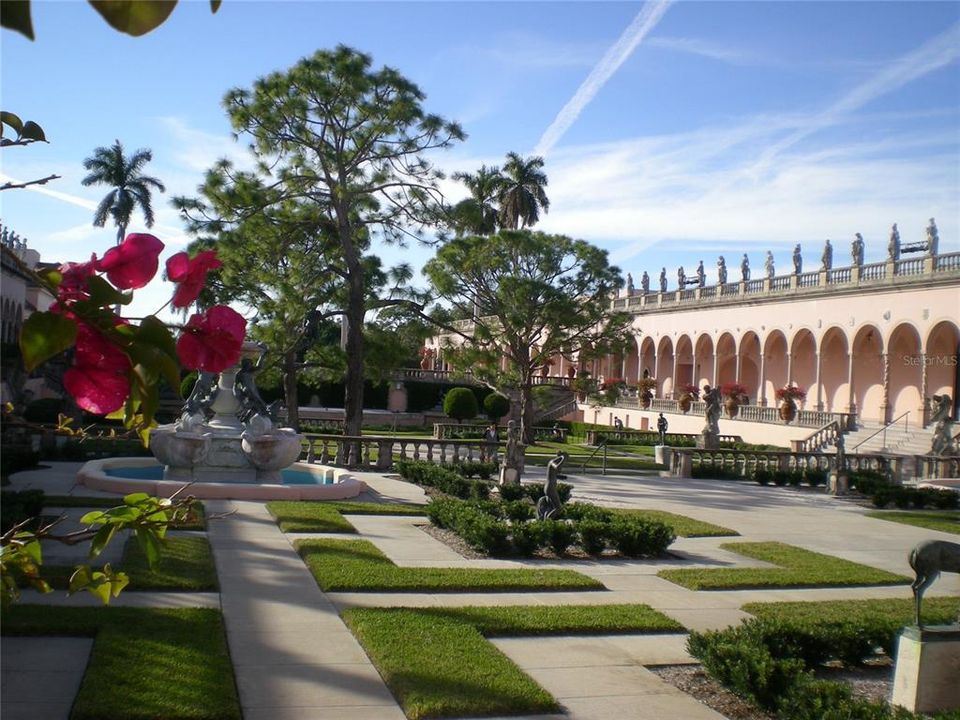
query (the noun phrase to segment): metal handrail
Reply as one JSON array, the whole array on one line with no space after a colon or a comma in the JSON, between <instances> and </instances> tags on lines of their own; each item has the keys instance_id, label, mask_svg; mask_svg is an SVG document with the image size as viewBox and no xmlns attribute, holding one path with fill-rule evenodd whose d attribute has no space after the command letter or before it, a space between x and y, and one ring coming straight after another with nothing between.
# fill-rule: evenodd
<instances>
[{"instance_id":1,"label":"metal handrail","mask_svg":"<svg viewBox=\"0 0 960 720\"><path fill-rule=\"evenodd\" d=\"M876 431L853 447L850 452L856 451L859 447L874 437L882 432L883 434L883 440L882 447L886 449L886 429L900 421L900 419L908 416L911 411L907 411L902 414ZM908 427L908 421L905 421L904 426L904 430L906 431Z\"/></svg>"},{"instance_id":2,"label":"metal handrail","mask_svg":"<svg viewBox=\"0 0 960 720\"><path fill-rule=\"evenodd\" d=\"M602 448L603 452L602 475L606 476L607 466L607 442L605 438L587 458L582 465L582 471L585 472L589 462Z\"/></svg>"}]
</instances>

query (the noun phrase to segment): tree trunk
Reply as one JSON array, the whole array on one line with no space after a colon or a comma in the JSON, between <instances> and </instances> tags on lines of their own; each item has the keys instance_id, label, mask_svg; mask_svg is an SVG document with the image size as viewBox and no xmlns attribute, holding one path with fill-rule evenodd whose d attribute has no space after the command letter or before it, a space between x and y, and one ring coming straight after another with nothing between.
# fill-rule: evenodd
<instances>
[{"instance_id":1,"label":"tree trunk","mask_svg":"<svg viewBox=\"0 0 960 720\"><path fill-rule=\"evenodd\" d=\"M519 390L520 397L519 401L520 405L520 434L521 442L525 445L530 445L533 441L533 409L532 384L529 378L522 378Z\"/></svg>"},{"instance_id":2,"label":"tree trunk","mask_svg":"<svg viewBox=\"0 0 960 720\"><path fill-rule=\"evenodd\" d=\"M284 368L283 379L285 395L285 402L287 410L287 423L289 427L299 431L299 405L296 360L296 350L291 350L284 355Z\"/></svg>"},{"instance_id":3,"label":"tree trunk","mask_svg":"<svg viewBox=\"0 0 960 720\"><path fill-rule=\"evenodd\" d=\"M347 322L346 345L345 349L346 359L345 395L344 404L345 419L344 434L348 436L360 436L362 431L363 410L364 372L363 356L364 352L363 329L365 310L364 284L361 269L357 268L356 272L351 273L348 300L345 316ZM351 448L348 464L356 464L360 461L359 443Z\"/></svg>"}]
</instances>

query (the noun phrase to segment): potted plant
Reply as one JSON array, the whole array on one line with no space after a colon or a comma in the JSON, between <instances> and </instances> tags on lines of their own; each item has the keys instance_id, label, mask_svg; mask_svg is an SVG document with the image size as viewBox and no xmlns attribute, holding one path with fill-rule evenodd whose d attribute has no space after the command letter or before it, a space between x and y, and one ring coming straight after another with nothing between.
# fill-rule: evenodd
<instances>
[{"instance_id":1,"label":"potted plant","mask_svg":"<svg viewBox=\"0 0 960 720\"><path fill-rule=\"evenodd\" d=\"M780 403L779 413L781 418L788 424L795 418L797 410L797 402L805 399L806 395L806 391L801 387L794 385L787 385L776 390L775 393L776 398Z\"/></svg>"},{"instance_id":2,"label":"potted plant","mask_svg":"<svg viewBox=\"0 0 960 720\"><path fill-rule=\"evenodd\" d=\"M728 417L732 418L737 416L741 402L747 394L747 390L745 386L737 382L731 382L720 385L721 395L725 398L724 404Z\"/></svg>"},{"instance_id":3,"label":"potted plant","mask_svg":"<svg viewBox=\"0 0 960 720\"><path fill-rule=\"evenodd\" d=\"M645 409L649 407L653 398L653 390L656 386L656 379L649 377L644 377L639 380L637 384L637 388L640 406Z\"/></svg>"},{"instance_id":4,"label":"potted plant","mask_svg":"<svg viewBox=\"0 0 960 720\"><path fill-rule=\"evenodd\" d=\"M680 396L678 400L678 405L681 411L685 414L689 411L693 401L699 399L699 389L696 385L690 384L680 384Z\"/></svg>"},{"instance_id":5,"label":"potted plant","mask_svg":"<svg viewBox=\"0 0 960 720\"><path fill-rule=\"evenodd\" d=\"M571 388L576 393L578 401L584 402L588 394L595 392L597 385L595 380L586 371L582 371L571 381Z\"/></svg>"}]
</instances>

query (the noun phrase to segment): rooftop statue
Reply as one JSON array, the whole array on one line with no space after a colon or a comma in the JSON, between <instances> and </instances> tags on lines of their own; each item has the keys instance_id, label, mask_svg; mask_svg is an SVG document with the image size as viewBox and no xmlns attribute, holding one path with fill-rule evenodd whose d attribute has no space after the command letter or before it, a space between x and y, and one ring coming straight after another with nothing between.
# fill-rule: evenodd
<instances>
[{"instance_id":1,"label":"rooftop statue","mask_svg":"<svg viewBox=\"0 0 960 720\"><path fill-rule=\"evenodd\" d=\"M727 284L727 269L725 259L722 255L718 259L717 263L718 283L722 285Z\"/></svg>"},{"instance_id":2,"label":"rooftop statue","mask_svg":"<svg viewBox=\"0 0 960 720\"><path fill-rule=\"evenodd\" d=\"M856 233L851 245L851 264L858 267L862 266L864 262L864 258L865 244L862 236L860 233Z\"/></svg>"},{"instance_id":3,"label":"rooftop statue","mask_svg":"<svg viewBox=\"0 0 960 720\"><path fill-rule=\"evenodd\" d=\"M744 252L740 267L741 269L741 279L744 283L750 280L750 265L748 257Z\"/></svg>"},{"instance_id":4,"label":"rooftop statue","mask_svg":"<svg viewBox=\"0 0 960 720\"><path fill-rule=\"evenodd\" d=\"M801 245L798 243L794 248L792 257L794 269L794 273L799 276L802 272L802 264Z\"/></svg>"},{"instance_id":5,"label":"rooftop statue","mask_svg":"<svg viewBox=\"0 0 960 720\"><path fill-rule=\"evenodd\" d=\"M628 296L632 295L634 291L634 284L632 274L628 273L627 276L626 287Z\"/></svg>"},{"instance_id":6,"label":"rooftop statue","mask_svg":"<svg viewBox=\"0 0 960 720\"><path fill-rule=\"evenodd\" d=\"M650 279L648 273L644 270L641 280L641 288L643 293L645 294L649 293L650 283Z\"/></svg>"},{"instance_id":7,"label":"rooftop statue","mask_svg":"<svg viewBox=\"0 0 960 720\"><path fill-rule=\"evenodd\" d=\"M926 228L927 242L927 252L932 256L937 255L938 250L939 236L937 227L934 218L930 218L928 227Z\"/></svg>"},{"instance_id":8,"label":"rooftop statue","mask_svg":"<svg viewBox=\"0 0 960 720\"><path fill-rule=\"evenodd\" d=\"M892 226L890 236L888 243L888 261L898 261L900 254L900 236L896 222Z\"/></svg>"},{"instance_id":9,"label":"rooftop statue","mask_svg":"<svg viewBox=\"0 0 960 720\"><path fill-rule=\"evenodd\" d=\"M679 266L677 273L678 285L678 289L682 290L686 283L686 277L685 272L682 266Z\"/></svg>"},{"instance_id":10,"label":"rooftop statue","mask_svg":"<svg viewBox=\"0 0 960 720\"><path fill-rule=\"evenodd\" d=\"M665 293L667 290L667 279L665 267L663 267L661 271L659 279L660 291L661 293Z\"/></svg>"},{"instance_id":11,"label":"rooftop statue","mask_svg":"<svg viewBox=\"0 0 960 720\"><path fill-rule=\"evenodd\" d=\"M833 250L829 239L827 239L824 248L821 258L821 270L828 270L832 269L833 257Z\"/></svg>"},{"instance_id":12,"label":"rooftop statue","mask_svg":"<svg viewBox=\"0 0 960 720\"><path fill-rule=\"evenodd\" d=\"M774 258L772 252L768 250L765 263L765 269L766 275L768 279L772 279L775 274L775 269Z\"/></svg>"},{"instance_id":13,"label":"rooftop statue","mask_svg":"<svg viewBox=\"0 0 960 720\"><path fill-rule=\"evenodd\" d=\"M697 269L696 273L698 281L698 286L702 289L705 285L705 272L704 265L702 260L700 260Z\"/></svg>"}]
</instances>

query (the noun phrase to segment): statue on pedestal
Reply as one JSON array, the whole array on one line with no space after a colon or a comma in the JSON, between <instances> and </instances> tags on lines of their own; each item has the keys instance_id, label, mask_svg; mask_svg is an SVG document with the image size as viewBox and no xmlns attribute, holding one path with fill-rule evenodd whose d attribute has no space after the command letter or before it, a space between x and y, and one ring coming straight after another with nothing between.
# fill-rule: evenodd
<instances>
[{"instance_id":1,"label":"statue on pedestal","mask_svg":"<svg viewBox=\"0 0 960 720\"><path fill-rule=\"evenodd\" d=\"M741 262L740 266L741 270L741 278L742 282L746 282L750 280L750 265L748 257L746 253L744 253Z\"/></svg>"},{"instance_id":2,"label":"statue on pedestal","mask_svg":"<svg viewBox=\"0 0 960 720\"><path fill-rule=\"evenodd\" d=\"M558 451L556 456L549 461L547 467L547 476L544 486L544 494L537 502L536 506L537 520L549 520L558 513L562 506L558 491L558 480L560 476L560 470L567 458L566 452Z\"/></svg>"},{"instance_id":3,"label":"statue on pedestal","mask_svg":"<svg viewBox=\"0 0 960 720\"><path fill-rule=\"evenodd\" d=\"M721 412L721 393L719 388L713 388L709 385L705 385L703 389L702 398L705 404L705 425L701 432L701 444L704 449L715 449L719 447L719 420Z\"/></svg>"},{"instance_id":4,"label":"statue on pedestal","mask_svg":"<svg viewBox=\"0 0 960 720\"><path fill-rule=\"evenodd\" d=\"M678 285L678 290L683 290L685 286L686 282L686 277L685 272L682 266L680 266L677 271Z\"/></svg>"},{"instance_id":5,"label":"statue on pedestal","mask_svg":"<svg viewBox=\"0 0 960 720\"><path fill-rule=\"evenodd\" d=\"M863 265L864 259L865 244L862 236L860 233L856 233L851 245L851 264L860 268Z\"/></svg>"},{"instance_id":6,"label":"statue on pedestal","mask_svg":"<svg viewBox=\"0 0 960 720\"><path fill-rule=\"evenodd\" d=\"M660 293L665 293L667 290L667 277L665 267L663 267L659 277Z\"/></svg>"},{"instance_id":7,"label":"statue on pedestal","mask_svg":"<svg viewBox=\"0 0 960 720\"><path fill-rule=\"evenodd\" d=\"M519 484L521 471L523 463L523 447L520 441L518 429L514 420L510 420L507 424L506 444L504 454L504 462L500 472L499 484Z\"/></svg>"},{"instance_id":8,"label":"statue on pedestal","mask_svg":"<svg viewBox=\"0 0 960 720\"><path fill-rule=\"evenodd\" d=\"M772 279L775 274L775 269L774 258L772 252L768 250L765 263L765 269L766 275L768 279Z\"/></svg>"},{"instance_id":9,"label":"statue on pedestal","mask_svg":"<svg viewBox=\"0 0 960 720\"><path fill-rule=\"evenodd\" d=\"M833 255L833 251L831 243L827 238L821 258L821 270L828 271L832 269Z\"/></svg>"},{"instance_id":10,"label":"statue on pedestal","mask_svg":"<svg viewBox=\"0 0 960 720\"><path fill-rule=\"evenodd\" d=\"M933 256L937 255L939 238L938 231L934 218L930 218L928 227L926 228L927 242L927 251L929 255Z\"/></svg>"},{"instance_id":11,"label":"statue on pedestal","mask_svg":"<svg viewBox=\"0 0 960 720\"><path fill-rule=\"evenodd\" d=\"M900 256L900 235L898 229L897 222L892 225L890 236L888 243L888 261L897 261Z\"/></svg>"},{"instance_id":12,"label":"statue on pedestal","mask_svg":"<svg viewBox=\"0 0 960 720\"><path fill-rule=\"evenodd\" d=\"M932 396L935 406L930 418L930 424L936 423L930 454L941 457L954 455L957 451L954 446L952 426L950 421L953 405L952 397L947 394Z\"/></svg>"},{"instance_id":13,"label":"statue on pedestal","mask_svg":"<svg viewBox=\"0 0 960 720\"><path fill-rule=\"evenodd\" d=\"M718 282L721 286L727 283L727 269L724 256L720 256L717 262L717 266Z\"/></svg>"},{"instance_id":14,"label":"statue on pedestal","mask_svg":"<svg viewBox=\"0 0 960 720\"><path fill-rule=\"evenodd\" d=\"M649 293L650 285L650 279L648 273L644 270L641 280L641 287L643 294Z\"/></svg>"},{"instance_id":15,"label":"statue on pedestal","mask_svg":"<svg viewBox=\"0 0 960 720\"><path fill-rule=\"evenodd\" d=\"M627 276L626 286L627 292L628 297L633 295L634 291L634 284L632 274L628 273Z\"/></svg>"},{"instance_id":16,"label":"statue on pedestal","mask_svg":"<svg viewBox=\"0 0 960 720\"><path fill-rule=\"evenodd\" d=\"M802 264L801 245L798 243L794 248L792 257L794 269L794 273L799 276L802 272Z\"/></svg>"},{"instance_id":17,"label":"statue on pedestal","mask_svg":"<svg viewBox=\"0 0 960 720\"><path fill-rule=\"evenodd\" d=\"M698 281L698 287L702 289L705 285L705 272L704 265L702 260L700 260L697 269L696 273Z\"/></svg>"}]
</instances>

